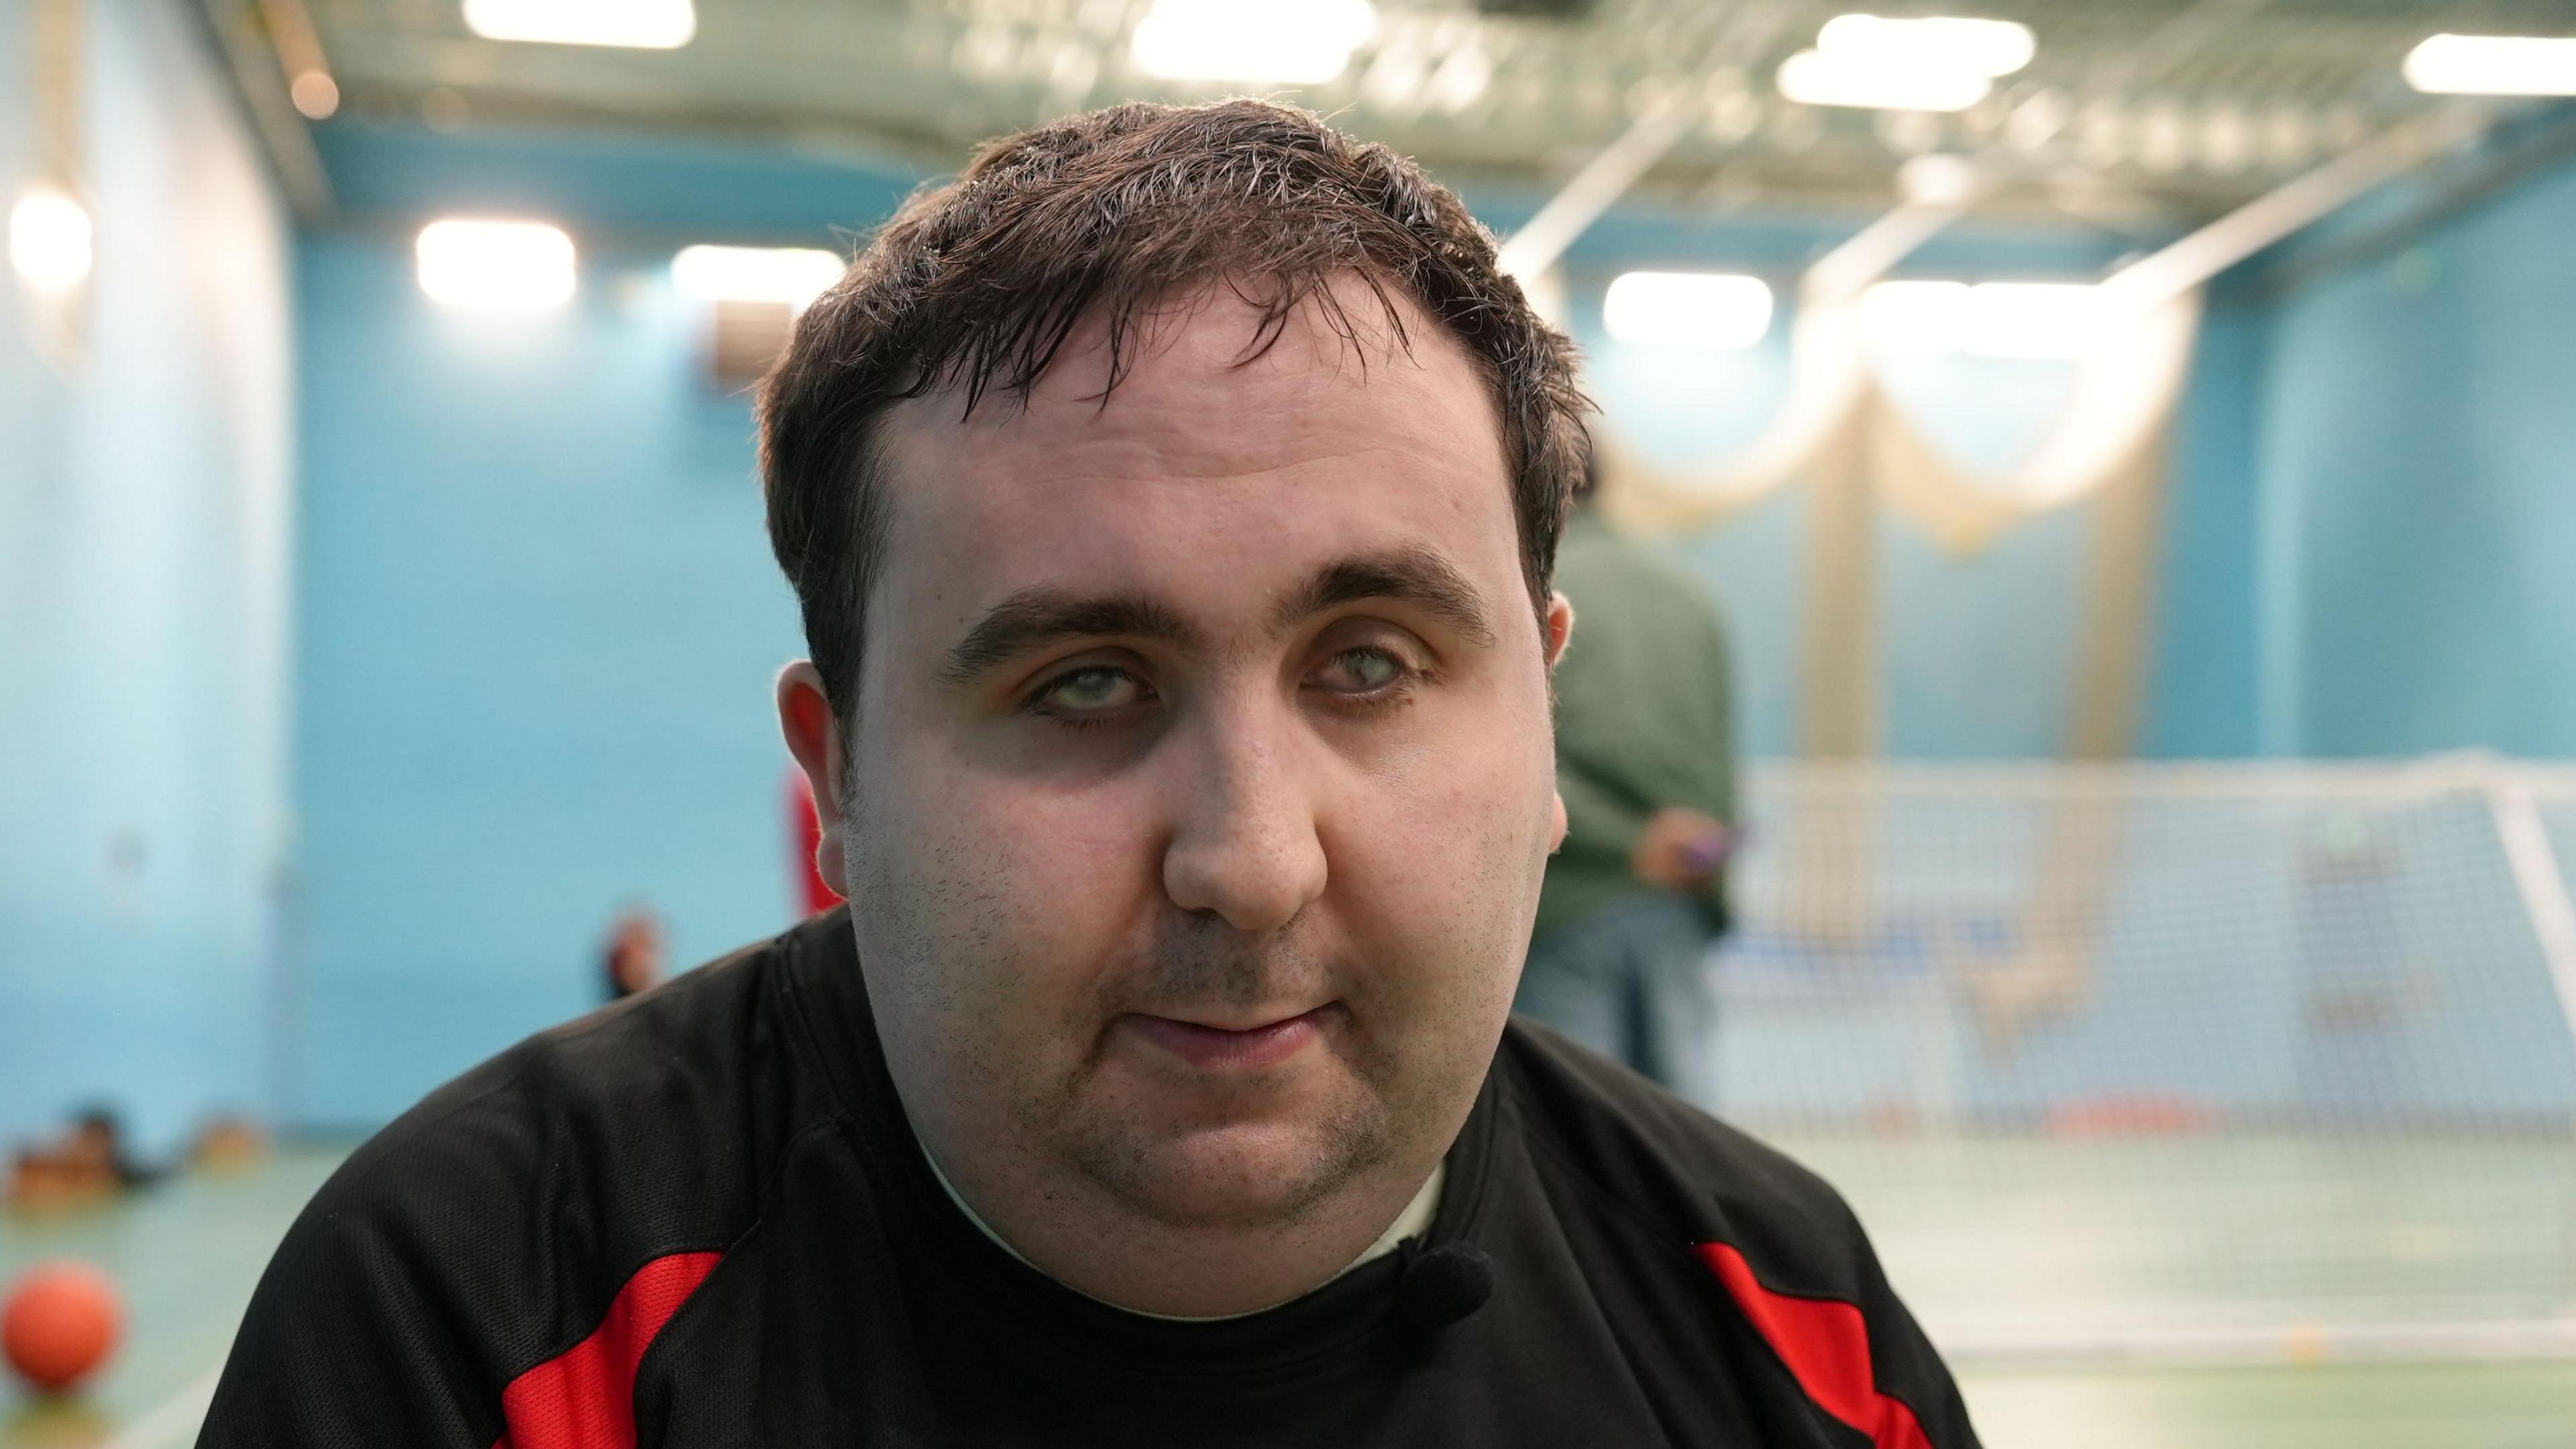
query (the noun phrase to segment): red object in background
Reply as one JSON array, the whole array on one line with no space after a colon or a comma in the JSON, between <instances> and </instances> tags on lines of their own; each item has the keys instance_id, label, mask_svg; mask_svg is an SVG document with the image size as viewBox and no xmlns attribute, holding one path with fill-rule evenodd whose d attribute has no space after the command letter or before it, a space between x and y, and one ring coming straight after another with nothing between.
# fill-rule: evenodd
<instances>
[{"instance_id":1,"label":"red object in background","mask_svg":"<svg viewBox=\"0 0 2576 1449\"><path fill-rule=\"evenodd\" d=\"M821 834L818 812L807 776L801 769L791 766L788 772L788 812L791 829L791 873L807 915L818 914L840 904L844 898L821 874L815 861Z\"/></svg>"},{"instance_id":2,"label":"red object in background","mask_svg":"<svg viewBox=\"0 0 2576 1449\"><path fill-rule=\"evenodd\" d=\"M121 1312L114 1284L102 1271L83 1263L66 1261L38 1265L24 1273L12 1286L0 1311L0 1351L19 1374L43 1392L66 1392L96 1369L113 1350L121 1327Z\"/></svg>"}]
</instances>

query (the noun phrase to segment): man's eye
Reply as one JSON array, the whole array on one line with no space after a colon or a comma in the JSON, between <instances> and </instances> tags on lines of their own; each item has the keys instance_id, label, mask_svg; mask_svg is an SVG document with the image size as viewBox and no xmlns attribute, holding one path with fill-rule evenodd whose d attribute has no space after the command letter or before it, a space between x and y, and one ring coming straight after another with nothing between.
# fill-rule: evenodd
<instances>
[{"instance_id":1,"label":"man's eye","mask_svg":"<svg viewBox=\"0 0 2576 1449\"><path fill-rule=\"evenodd\" d=\"M1036 701L1043 709L1064 714L1094 714L1117 710L1138 703L1143 693L1141 682L1124 670L1103 666L1077 669L1055 679L1041 691Z\"/></svg>"},{"instance_id":2,"label":"man's eye","mask_svg":"<svg viewBox=\"0 0 2576 1449\"><path fill-rule=\"evenodd\" d=\"M1321 681L1328 689L1347 694L1373 694L1400 683L1409 672L1404 663L1388 651L1372 647L1361 647L1342 651L1331 657L1321 672Z\"/></svg>"}]
</instances>

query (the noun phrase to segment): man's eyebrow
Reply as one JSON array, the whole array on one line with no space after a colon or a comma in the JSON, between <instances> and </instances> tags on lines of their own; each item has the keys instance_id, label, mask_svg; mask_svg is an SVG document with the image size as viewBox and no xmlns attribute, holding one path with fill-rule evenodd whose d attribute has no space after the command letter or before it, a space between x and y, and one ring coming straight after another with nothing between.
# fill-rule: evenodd
<instances>
[{"instance_id":1,"label":"man's eyebrow","mask_svg":"<svg viewBox=\"0 0 2576 1449\"><path fill-rule=\"evenodd\" d=\"M1274 626L1283 631L1303 618L1341 604L1370 599L1392 599L1414 605L1448 622L1480 647L1492 647L1496 638L1475 588L1456 567L1431 549L1415 547L1347 558L1326 566L1302 587L1285 596L1274 613Z\"/></svg>"},{"instance_id":2,"label":"man's eyebrow","mask_svg":"<svg viewBox=\"0 0 2576 1449\"><path fill-rule=\"evenodd\" d=\"M1077 638L1119 636L1159 639L1187 649L1196 642L1196 634L1175 612L1153 599L1130 595L1084 596L1041 588L1018 591L991 608L948 653L939 673L949 684L965 684L996 665L1049 644Z\"/></svg>"}]
</instances>

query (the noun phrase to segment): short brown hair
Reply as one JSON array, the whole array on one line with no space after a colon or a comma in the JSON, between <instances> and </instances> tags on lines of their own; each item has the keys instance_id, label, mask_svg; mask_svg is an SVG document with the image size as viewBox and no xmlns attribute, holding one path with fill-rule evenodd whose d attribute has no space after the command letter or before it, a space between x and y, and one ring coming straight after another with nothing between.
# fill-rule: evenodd
<instances>
[{"instance_id":1,"label":"short brown hair","mask_svg":"<svg viewBox=\"0 0 2576 1449\"><path fill-rule=\"evenodd\" d=\"M1049 123L985 146L955 180L915 193L804 318L760 395L761 461L773 550L799 598L809 649L835 713L847 720L855 708L864 608L885 544L887 509L873 439L879 417L898 401L956 385L968 411L992 388L1025 399L1080 321L1096 313L1106 319L1110 387L1132 363L1139 328L1156 302L1195 284L1226 279L1261 313L1246 357L1265 349L1303 303L1348 338L1352 328L1328 284L1355 274L1385 307L1399 341L1406 337L1395 294L1407 296L1461 344L1489 384L1500 418L1527 585L1543 616L1568 498L1583 471L1582 413L1571 344L1535 314L1515 281L1497 271L1494 239L1453 194L1383 146L1360 144L1303 109L1237 99L1194 107L1133 103Z\"/></svg>"}]
</instances>

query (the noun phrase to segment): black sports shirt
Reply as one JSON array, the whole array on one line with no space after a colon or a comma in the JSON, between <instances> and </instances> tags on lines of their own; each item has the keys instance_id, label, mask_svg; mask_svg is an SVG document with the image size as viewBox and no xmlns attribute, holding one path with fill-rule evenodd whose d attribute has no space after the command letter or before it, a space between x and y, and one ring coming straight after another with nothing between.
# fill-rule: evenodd
<instances>
[{"instance_id":1,"label":"black sports shirt","mask_svg":"<svg viewBox=\"0 0 2576 1449\"><path fill-rule=\"evenodd\" d=\"M219 1449L419 1445L458 1449L604 1449L627 1446L1762 1446L1766 1449L1972 1449L1976 1441L1952 1379L1888 1285L1848 1208L1816 1177L1625 1070L1528 1023L1513 1022L1453 1152L1429 1233L1287 1305L1216 1323L1158 1321L1092 1301L1015 1260L962 1216L932 1176L886 1074L845 911L832 913L649 993L529 1040L441 1089L358 1151L309 1205L266 1270L199 1441Z\"/></svg>"}]
</instances>

